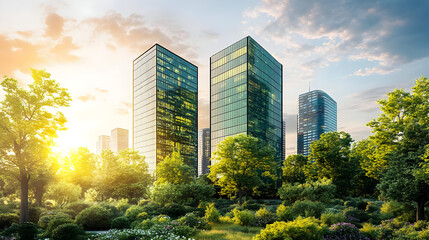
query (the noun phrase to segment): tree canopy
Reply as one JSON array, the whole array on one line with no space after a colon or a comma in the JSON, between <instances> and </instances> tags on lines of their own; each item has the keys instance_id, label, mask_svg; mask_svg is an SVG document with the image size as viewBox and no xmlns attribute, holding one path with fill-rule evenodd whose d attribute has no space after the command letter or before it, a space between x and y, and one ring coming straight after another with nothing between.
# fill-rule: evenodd
<instances>
[{"instance_id":1,"label":"tree canopy","mask_svg":"<svg viewBox=\"0 0 429 240\"><path fill-rule=\"evenodd\" d=\"M279 167L276 160L276 154L275 149L254 137L241 134L225 138L217 147L217 151L214 152L211 160L214 164L210 166L210 172L208 176L215 184L221 186L221 193L233 197L238 196L240 206L242 203L242 197L247 195L248 192L255 191L258 187L263 185L263 177L267 177L276 180L277 176L276 174Z\"/></svg>"},{"instance_id":2,"label":"tree canopy","mask_svg":"<svg viewBox=\"0 0 429 240\"><path fill-rule=\"evenodd\" d=\"M65 88L60 87L59 83L52 79L50 74L44 70L36 70L32 69L32 76L34 81L25 88L16 79L5 77L1 84L5 93L5 98L0 103L0 152L2 159L0 163L0 168L4 171L17 177L20 182L21 197L20 216L20 223L25 222L29 220L28 207L28 183L33 172L40 166L42 166L47 157L53 138L57 136L57 131L65 129L66 118L60 111L56 111L59 107L68 107L71 99L69 94Z\"/></svg>"},{"instance_id":3,"label":"tree canopy","mask_svg":"<svg viewBox=\"0 0 429 240\"><path fill-rule=\"evenodd\" d=\"M166 156L164 160L157 164L156 169L156 177L157 179L155 183L156 185L170 183L174 184L191 183L195 174L194 169L190 166L185 164L179 152L173 151L171 155Z\"/></svg>"}]
</instances>

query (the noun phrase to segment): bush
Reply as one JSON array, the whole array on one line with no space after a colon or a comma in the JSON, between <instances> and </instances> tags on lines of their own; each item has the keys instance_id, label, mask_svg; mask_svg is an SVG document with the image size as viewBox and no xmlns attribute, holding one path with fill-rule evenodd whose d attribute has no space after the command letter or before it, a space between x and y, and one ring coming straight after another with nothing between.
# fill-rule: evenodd
<instances>
[{"instance_id":1,"label":"bush","mask_svg":"<svg viewBox=\"0 0 429 240\"><path fill-rule=\"evenodd\" d=\"M98 206L92 206L90 207L85 209L77 215L76 219L76 223L82 225L85 230L105 230L110 228L112 216L112 213L106 209L102 207Z\"/></svg>"},{"instance_id":2,"label":"bush","mask_svg":"<svg viewBox=\"0 0 429 240\"><path fill-rule=\"evenodd\" d=\"M276 218L275 214L274 214L266 209L267 208L260 208L255 214L255 225L258 226L264 227L268 224L269 224L273 223L276 219Z\"/></svg>"},{"instance_id":3,"label":"bush","mask_svg":"<svg viewBox=\"0 0 429 240\"><path fill-rule=\"evenodd\" d=\"M16 237L11 239L23 240L28 240L37 239L38 228L36 227L38 226L33 223L29 222L26 222L22 224L17 224L15 223L1 233L1 236L5 236L8 237L12 236Z\"/></svg>"},{"instance_id":4,"label":"bush","mask_svg":"<svg viewBox=\"0 0 429 240\"><path fill-rule=\"evenodd\" d=\"M346 218L342 213L325 213L321 215L321 221L328 226L342 222L344 222Z\"/></svg>"},{"instance_id":5,"label":"bush","mask_svg":"<svg viewBox=\"0 0 429 240\"><path fill-rule=\"evenodd\" d=\"M30 206L29 209L29 221L34 223L38 223L39 220L42 212L44 211L44 209L40 207Z\"/></svg>"},{"instance_id":6,"label":"bush","mask_svg":"<svg viewBox=\"0 0 429 240\"><path fill-rule=\"evenodd\" d=\"M383 234L382 233L381 229L377 227L372 224L368 223L364 223L362 228L360 230L361 233L368 238L372 240L376 240L381 238L379 237Z\"/></svg>"},{"instance_id":7,"label":"bush","mask_svg":"<svg viewBox=\"0 0 429 240\"><path fill-rule=\"evenodd\" d=\"M331 226L330 231L325 235L324 239L327 240L335 240L339 239L348 240L370 240L370 239L364 236L355 225L348 223L339 223Z\"/></svg>"},{"instance_id":8,"label":"bush","mask_svg":"<svg viewBox=\"0 0 429 240\"><path fill-rule=\"evenodd\" d=\"M65 208L69 210L73 211L73 213L72 217L75 218L80 212L89 207L90 207L90 205L86 203L80 202L73 202L71 203L67 204Z\"/></svg>"},{"instance_id":9,"label":"bush","mask_svg":"<svg viewBox=\"0 0 429 240\"><path fill-rule=\"evenodd\" d=\"M331 180L322 179L324 180L311 181L301 184L295 183L297 184L285 183L279 190L279 194L281 199L293 203L297 201L301 201L305 200L314 201L328 202L334 197L336 190L336 186L332 184Z\"/></svg>"},{"instance_id":10,"label":"bush","mask_svg":"<svg viewBox=\"0 0 429 240\"><path fill-rule=\"evenodd\" d=\"M46 229L48 226L49 222L50 222L54 219L67 219L71 220L72 219L71 216L62 212L58 212L50 211L48 212L44 212L42 213L40 218L38 224L41 228Z\"/></svg>"},{"instance_id":11,"label":"bush","mask_svg":"<svg viewBox=\"0 0 429 240\"><path fill-rule=\"evenodd\" d=\"M207 221L205 219L197 217L194 213L187 213L185 216L177 220L177 222L183 225L190 226L188 227L199 229L204 229L206 230L210 228Z\"/></svg>"},{"instance_id":12,"label":"bush","mask_svg":"<svg viewBox=\"0 0 429 240\"><path fill-rule=\"evenodd\" d=\"M156 215L160 215L161 213L161 205L153 201L151 201L146 204L142 206L144 211L145 212L149 215L153 216Z\"/></svg>"},{"instance_id":13,"label":"bush","mask_svg":"<svg viewBox=\"0 0 429 240\"><path fill-rule=\"evenodd\" d=\"M255 217L253 213L247 210L243 210L241 211L236 208L232 211L235 217L233 219L235 223L244 226L250 226L254 224L255 222Z\"/></svg>"},{"instance_id":14,"label":"bush","mask_svg":"<svg viewBox=\"0 0 429 240\"><path fill-rule=\"evenodd\" d=\"M19 216L17 214L9 213L3 213L1 214L0 215L0 230L2 230L9 227L14 223L18 223L19 221Z\"/></svg>"},{"instance_id":15,"label":"bush","mask_svg":"<svg viewBox=\"0 0 429 240\"><path fill-rule=\"evenodd\" d=\"M140 206L134 205L132 206L126 210L125 215L128 219L132 222L136 220L137 220L137 216L141 213L145 212L145 208Z\"/></svg>"},{"instance_id":16,"label":"bush","mask_svg":"<svg viewBox=\"0 0 429 240\"><path fill-rule=\"evenodd\" d=\"M111 228L114 229L125 229L130 228L130 222L128 218L124 216L120 217L118 217L113 219L111 223Z\"/></svg>"},{"instance_id":17,"label":"bush","mask_svg":"<svg viewBox=\"0 0 429 240\"><path fill-rule=\"evenodd\" d=\"M367 212L373 213L378 212L380 211L380 207L381 207L379 202L368 202L366 207L365 210Z\"/></svg>"},{"instance_id":18,"label":"bush","mask_svg":"<svg viewBox=\"0 0 429 240\"><path fill-rule=\"evenodd\" d=\"M84 231L82 227L76 224L72 223L67 223L69 224L64 224L59 226L53 230L51 238L53 240L76 240L83 239Z\"/></svg>"},{"instance_id":19,"label":"bush","mask_svg":"<svg viewBox=\"0 0 429 240\"><path fill-rule=\"evenodd\" d=\"M113 230L109 230L108 232L96 234L94 238L96 240L113 240L111 239L120 240L125 240L146 239L157 239L161 240L165 239L171 239L184 240L189 238L187 236L179 235L175 232L176 228L173 226L169 226L167 229L167 226L158 226L153 229L149 230L137 229Z\"/></svg>"},{"instance_id":20,"label":"bush","mask_svg":"<svg viewBox=\"0 0 429 240\"><path fill-rule=\"evenodd\" d=\"M261 204L258 203L254 200L248 200L244 202L241 207L244 209L251 210L255 211L261 208Z\"/></svg>"},{"instance_id":21,"label":"bush","mask_svg":"<svg viewBox=\"0 0 429 240\"><path fill-rule=\"evenodd\" d=\"M219 223L220 221L219 216L220 218L220 214L219 211L215 208L214 203L210 203L212 204L207 205L205 212L205 219L210 223Z\"/></svg>"},{"instance_id":22,"label":"bush","mask_svg":"<svg viewBox=\"0 0 429 240\"><path fill-rule=\"evenodd\" d=\"M70 219L66 218L53 218L49 223L46 229L46 231L44 235L46 237L51 237L51 235L54 229L61 225L70 223L74 223L74 221Z\"/></svg>"},{"instance_id":23,"label":"bush","mask_svg":"<svg viewBox=\"0 0 429 240\"><path fill-rule=\"evenodd\" d=\"M324 206L323 204L319 202L303 201L296 201L292 206L288 206L280 205L277 210L277 215L281 221L290 221L297 218L298 216L307 217L313 217L320 218L321 214L324 210Z\"/></svg>"},{"instance_id":24,"label":"bush","mask_svg":"<svg viewBox=\"0 0 429 240\"><path fill-rule=\"evenodd\" d=\"M346 218L346 221L350 223L361 223L366 222L371 218L369 214L368 213L353 207L349 207L343 210L343 212Z\"/></svg>"},{"instance_id":25,"label":"bush","mask_svg":"<svg viewBox=\"0 0 429 240\"><path fill-rule=\"evenodd\" d=\"M186 209L183 205L176 203L168 203L162 208L161 209L161 213L169 216L173 218L177 218L177 217L185 215L187 213Z\"/></svg>"},{"instance_id":26,"label":"bush","mask_svg":"<svg viewBox=\"0 0 429 240\"><path fill-rule=\"evenodd\" d=\"M171 183L159 185L154 187L152 191L151 198L158 203L164 205L170 203L175 203L184 205L197 206L202 201L207 201L211 199L215 192L214 188L212 185L196 182L186 184L171 184Z\"/></svg>"},{"instance_id":27,"label":"bush","mask_svg":"<svg viewBox=\"0 0 429 240\"><path fill-rule=\"evenodd\" d=\"M289 240L295 239L304 240L316 240L323 239L324 233L327 230L321 226L319 221L313 217L309 218L303 218L299 217L293 221L287 222L281 221L270 224L257 235L254 238L254 240L272 240L276 239Z\"/></svg>"}]
</instances>

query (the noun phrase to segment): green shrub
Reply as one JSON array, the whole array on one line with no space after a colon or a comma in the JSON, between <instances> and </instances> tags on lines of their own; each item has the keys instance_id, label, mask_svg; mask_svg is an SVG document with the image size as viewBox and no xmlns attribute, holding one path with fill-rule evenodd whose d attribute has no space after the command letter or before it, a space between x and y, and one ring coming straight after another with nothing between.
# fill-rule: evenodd
<instances>
[{"instance_id":1,"label":"green shrub","mask_svg":"<svg viewBox=\"0 0 429 240\"><path fill-rule=\"evenodd\" d=\"M220 215L219 211L215 208L215 204L214 203L210 203L212 204L207 205L205 212L205 219L210 223L219 223L220 221L219 219Z\"/></svg>"},{"instance_id":2,"label":"green shrub","mask_svg":"<svg viewBox=\"0 0 429 240\"><path fill-rule=\"evenodd\" d=\"M260 208L255 214L255 225L258 226L264 227L268 224L269 224L273 223L276 219L276 215L265 208Z\"/></svg>"},{"instance_id":3,"label":"green shrub","mask_svg":"<svg viewBox=\"0 0 429 240\"><path fill-rule=\"evenodd\" d=\"M111 228L114 229L125 229L130 228L130 222L128 218L124 216L120 217L118 217L113 219L111 223Z\"/></svg>"},{"instance_id":4,"label":"green shrub","mask_svg":"<svg viewBox=\"0 0 429 240\"><path fill-rule=\"evenodd\" d=\"M19 221L19 216L17 214L9 213L3 213L1 214L0 215L0 230L2 230L9 227L14 223L18 223Z\"/></svg>"},{"instance_id":5,"label":"green shrub","mask_svg":"<svg viewBox=\"0 0 429 240\"><path fill-rule=\"evenodd\" d=\"M327 230L321 226L319 221L313 217L309 218L303 218L299 217L293 221L287 222L281 221L270 224L257 235L252 239L257 240L276 240L274 239L289 240L295 239L304 240L316 240L323 239L324 233Z\"/></svg>"},{"instance_id":6,"label":"green shrub","mask_svg":"<svg viewBox=\"0 0 429 240\"><path fill-rule=\"evenodd\" d=\"M320 218L322 222L328 226L330 226L337 223L344 222L346 218L342 213L323 213Z\"/></svg>"},{"instance_id":7,"label":"green shrub","mask_svg":"<svg viewBox=\"0 0 429 240\"><path fill-rule=\"evenodd\" d=\"M188 227L199 229L205 229L205 230L209 229L209 227L208 223L204 218L200 218L198 217L193 213L188 213L184 216L176 221L182 225L190 226Z\"/></svg>"},{"instance_id":8,"label":"green shrub","mask_svg":"<svg viewBox=\"0 0 429 240\"><path fill-rule=\"evenodd\" d=\"M113 215L110 211L105 208L98 206L92 206L90 207L85 209L76 216L76 223L82 225L82 227L86 230L105 230L110 228L112 216Z\"/></svg>"},{"instance_id":9,"label":"green shrub","mask_svg":"<svg viewBox=\"0 0 429 240\"><path fill-rule=\"evenodd\" d=\"M67 204L65 208L69 210L73 211L73 213L72 217L75 218L80 212L89 207L90 207L90 205L86 203L80 202L74 202Z\"/></svg>"},{"instance_id":10,"label":"green shrub","mask_svg":"<svg viewBox=\"0 0 429 240\"><path fill-rule=\"evenodd\" d=\"M292 213L291 208L290 206L286 206L283 204L277 208L276 213L277 216L280 221L289 221L287 220L292 219Z\"/></svg>"},{"instance_id":11,"label":"green shrub","mask_svg":"<svg viewBox=\"0 0 429 240\"><path fill-rule=\"evenodd\" d=\"M160 209L161 213L169 216L173 218L177 218L177 217L185 215L187 213L186 209L183 205L176 203L169 203Z\"/></svg>"},{"instance_id":12,"label":"green shrub","mask_svg":"<svg viewBox=\"0 0 429 240\"><path fill-rule=\"evenodd\" d=\"M394 201L390 201L383 203L381 209L379 210L383 213L392 214L392 218L394 216L398 216L405 212L405 208L404 207L401 203Z\"/></svg>"},{"instance_id":13,"label":"green shrub","mask_svg":"<svg viewBox=\"0 0 429 240\"><path fill-rule=\"evenodd\" d=\"M235 217L233 219L235 223L244 226L250 226L254 224L255 222L255 217L253 213L248 210L243 210L241 211L236 208L232 211Z\"/></svg>"},{"instance_id":14,"label":"green shrub","mask_svg":"<svg viewBox=\"0 0 429 240\"><path fill-rule=\"evenodd\" d=\"M38 226L33 223L29 222L26 222L22 224L18 224L14 223L8 228L1 232L1 236L11 237L12 235L15 237L10 239L25 240L30 240L37 239L38 228L36 227Z\"/></svg>"},{"instance_id":15,"label":"green shrub","mask_svg":"<svg viewBox=\"0 0 429 240\"><path fill-rule=\"evenodd\" d=\"M83 239L84 233L85 233L82 227L76 224L72 223L67 223L69 224L64 224L59 226L53 230L51 239L54 240L76 240Z\"/></svg>"},{"instance_id":16,"label":"green shrub","mask_svg":"<svg viewBox=\"0 0 429 240\"><path fill-rule=\"evenodd\" d=\"M368 202L366 207L365 210L367 212L373 213L378 212L380 211L380 207L381 207L379 203L375 202Z\"/></svg>"},{"instance_id":17,"label":"green shrub","mask_svg":"<svg viewBox=\"0 0 429 240\"><path fill-rule=\"evenodd\" d=\"M138 219L137 218L137 217L140 213L145 212L145 208L140 206L134 205L132 206L126 210L125 215L128 219L132 222Z\"/></svg>"},{"instance_id":18,"label":"green shrub","mask_svg":"<svg viewBox=\"0 0 429 240\"><path fill-rule=\"evenodd\" d=\"M361 233L365 236L372 240L378 240L382 234L381 229L374 225L370 223L364 223L362 228L360 230Z\"/></svg>"},{"instance_id":19,"label":"green shrub","mask_svg":"<svg viewBox=\"0 0 429 240\"><path fill-rule=\"evenodd\" d=\"M208 184L197 182L191 182L193 183L179 184L171 184L171 183L159 185L154 187L151 194L151 197L154 201L163 205L170 203L175 203L184 205L197 206L202 201L207 201L211 199L215 192L214 187Z\"/></svg>"},{"instance_id":20,"label":"green shrub","mask_svg":"<svg viewBox=\"0 0 429 240\"><path fill-rule=\"evenodd\" d=\"M58 212L51 211L47 212L42 212L41 216L38 222L38 226L39 226L44 229L46 229L48 226L49 222L50 222L54 219L67 219L71 220L72 218L71 216L62 212Z\"/></svg>"},{"instance_id":21,"label":"green shrub","mask_svg":"<svg viewBox=\"0 0 429 240\"><path fill-rule=\"evenodd\" d=\"M339 239L350 240L370 240L362 234L356 226L350 223L338 223L331 226L328 233L325 235L324 239L327 240L335 240Z\"/></svg>"},{"instance_id":22,"label":"green shrub","mask_svg":"<svg viewBox=\"0 0 429 240\"><path fill-rule=\"evenodd\" d=\"M350 223L361 223L366 222L370 219L370 215L368 213L353 207L349 207L343 210L343 212L346 218L346 221Z\"/></svg>"},{"instance_id":23,"label":"green shrub","mask_svg":"<svg viewBox=\"0 0 429 240\"><path fill-rule=\"evenodd\" d=\"M332 184L332 180L322 179L324 180L310 181L302 184L294 183L296 184L286 183L279 190L279 194L281 199L290 202L288 203L293 203L297 201L301 201L305 200L314 201L328 202L334 197L336 190L336 186Z\"/></svg>"},{"instance_id":24,"label":"green shrub","mask_svg":"<svg viewBox=\"0 0 429 240\"><path fill-rule=\"evenodd\" d=\"M44 209L40 207L30 206L29 209L29 222L38 223L39 220L42 212L44 211Z\"/></svg>"},{"instance_id":25,"label":"green shrub","mask_svg":"<svg viewBox=\"0 0 429 240\"><path fill-rule=\"evenodd\" d=\"M245 209L255 211L261 208L261 204L258 203L254 200L249 200L245 201L242 205L242 208Z\"/></svg>"},{"instance_id":26,"label":"green shrub","mask_svg":"<svg viewBox=\"0 0 429 240\"><path fill-rule=\"evenodd\" d=\"M46 229L46 231L44 235L47 237L51 237L51 235L54 229L61 225L70 223L74 223L74 221L70 219L64 218L53 218L49 223Z\"/></svg>"},{"instance_id":27,"label":"green shrub","mask_svg":"<svg viewBox=\"0 0 429 240\"><path fill-rule=\"evenodd\" d=\"M280 221L290 221L297 218L298 216L307 217L313 217L320 218L321 214L324 210L324 206L323 204L319 202L303 201L297 201L291 206L280 205L277 210L277 215Z\"/></svg>"},{"instance_id":28,"label":"green shrub","mask_svg":"<svg viewBox=\"0 0 429 240\"><path fill-rule=\"evenodd\" d=\"M356 207L360 210L366 210L366 208L368 204L366 201L360 200L357 202L357 206Z\"/></svg>"},{"instance_id":29,"label":"green shrub","mask_svg":"<svg viewBox=\"0 0 429 240\"><path fill-rule=\"evenodd\" d=\"M161 209L161 205L153 201L151 201L146 204L142 206L144 212L145 212L149 215L153 216L155 215L159 215L161 214L160 209Z\"/></svg>"}]
</instances>

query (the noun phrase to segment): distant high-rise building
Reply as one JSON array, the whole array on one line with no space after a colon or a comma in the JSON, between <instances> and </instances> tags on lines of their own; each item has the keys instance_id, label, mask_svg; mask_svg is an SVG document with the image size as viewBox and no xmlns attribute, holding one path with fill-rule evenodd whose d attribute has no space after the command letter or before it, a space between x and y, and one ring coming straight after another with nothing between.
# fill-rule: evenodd
<instances>
[{"instance_id":1,"label":"distant high-rise building","mask_svg":"<svg viewBox=\"0 0 429 240\"><path fill-rule=\"evenodd\" d=\"M209 169L211 153L210 144L210 128L204 128L206 129L202 129L198 130L198 176L208 173L209 173Z\"/></svg>"},{"instance_id":2,"label":"distant high-rise building","mask_svg":"<svg viewBox=\"0 0 429 240\"><path fill-rule=\"evenodd\" d=\"M133 61L133 148L146 158L149 168L150 173L154 173L156 169L156 165L175 150L180 152L186 164L190 165L196 169L197 165L197 121L198 97L197 93L198 89L198 70L196 66L163 47L157 43Z\"/></svg>"},{"instance_id":3,"label":"distant high-rise building","mask_svg":"<svg viewBox=\"0 0 429 240\"><path fill-rule=\"evenodd\" d=\"M98 138L97 144L97 148L96 150L97 154L102 154L100 153L104 150L110 149L110 136L104 135L100 135Z\"/></svg>"},{"instance_id":4,"label":"distant high-rise building","mask_svg":"<svg viewBox=\"0 0 429 240\"><path fill-rule=\"evenodd\" d=\"M286 156L286 121L282 121L282 138L283 136L282 141L282 161L285 160Z\"/></svg>"},{"instance_id":5,"label":"distant high-rise building","mask_svg":"<svg viewBox=\"0 0 429 240\"><path fill-rule=\"evenodd\" d=\"M326 93L320 90L314 90L309 92L299 95L299 103L297 127L297 153L308 156L309 152L309 147L312 142L319 139L322 133L337 131L337 103Z\"/></svg>"},{"instance_id":6,"label":"distant high-rise building","mask_svg":"<svg viewBox=\"0 0 429 240\"><path fill-rule=\"evenodd\" d=\"M248 36L215 54L210 58L211 100L211 118L210 122L211 130L211 152L215 151L218 144L227 137L241 133L247 134L258 138L274 147L277 151L277 157L280 162L282 154L282 65L261 46L255 40Z\"/></svg>"},{"instance_id":7,"label":"distant high-rise building","mask_svg":"<svg viewBox=\"0 0 429 240\"><path fill-rule=\"evenodd\" d=\"M127 129L117 128L116 128L111 131L110 144L110 148L112 151L117 153L118 152L125 149L129 148L129 132Z\"/></svg>"}]
</instances>

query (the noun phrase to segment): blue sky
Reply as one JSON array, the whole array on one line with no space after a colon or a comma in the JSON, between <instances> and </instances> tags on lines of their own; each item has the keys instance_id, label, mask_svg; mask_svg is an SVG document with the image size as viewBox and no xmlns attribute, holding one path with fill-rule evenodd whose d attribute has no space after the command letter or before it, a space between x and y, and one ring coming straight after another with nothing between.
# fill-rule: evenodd
<instances>
[{"instance_id":1,"label":"blue sky","mask_svg":"<svg viewBox=\"0 0 429 240\"><path fill-rule=\"evenodd\" d=\"M352 1L343 0L321 1L283 1L269 0L231 1L161 0L157 1L131 0L124 1L106 0L87 1L21 0L10 1L0 0L0 74L11 76L21 80L23 84L30 81L29 68L44 68L72 93L73 101L70 108L63 110L68 118L68 130L59 134L58 144L61 149L85 146L94 151L98 135L107 134L115 127L132 128L132 60L157 42L199 66L199 128L208 127L209 99L209 57L222 49L248 35L252 37L284 65L284 114L287 121L287 151L290 155L296 152L296 119L298 94L308 91L309 83L312 89L321 89L333 97L338 103L338 130L348 131L357 142L371 134L365 124L380 113L376 101L397 87L409 90L419 76L429 76L429 25L426 20L429 9L429 1L372 1L368 0Z\"/></svg>"}]
</instances>

